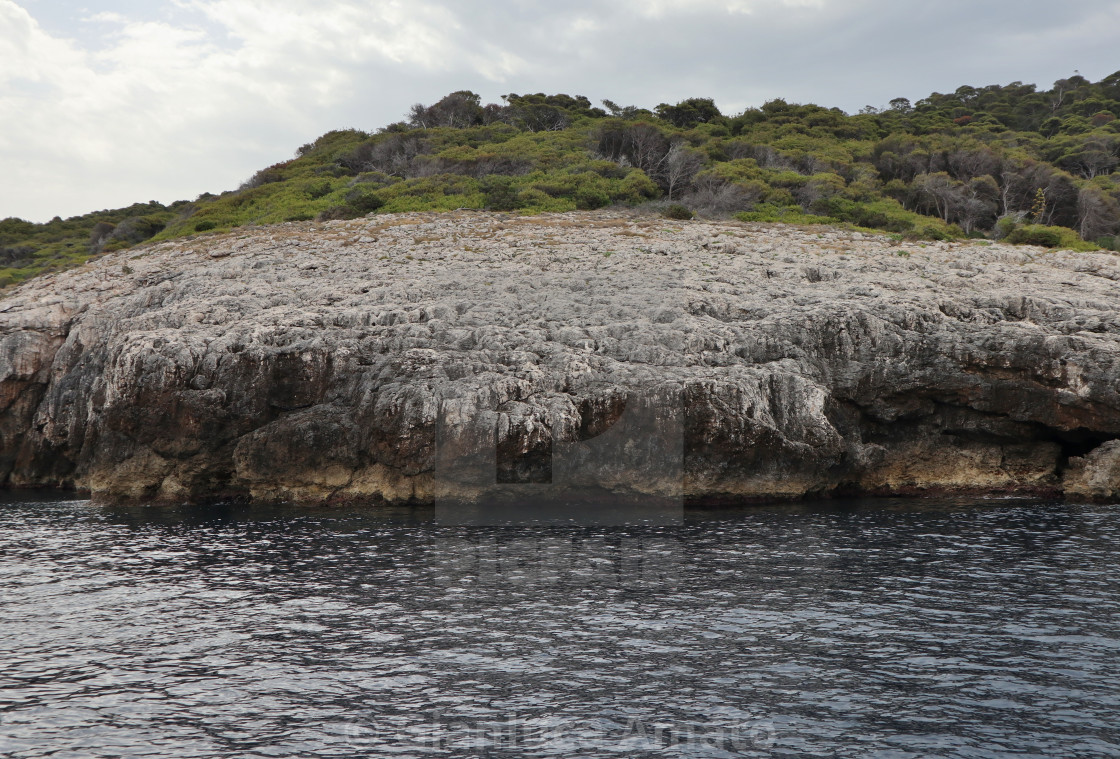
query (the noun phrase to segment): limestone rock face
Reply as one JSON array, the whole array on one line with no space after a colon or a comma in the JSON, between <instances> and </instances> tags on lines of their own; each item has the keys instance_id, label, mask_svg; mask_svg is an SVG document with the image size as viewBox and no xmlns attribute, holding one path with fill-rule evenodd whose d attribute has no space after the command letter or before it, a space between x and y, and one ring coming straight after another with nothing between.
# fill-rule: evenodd
<instances>
[{"instance_id":1,"label":"limestone rock face","mask_svg":"<svg viewBox=\"0 0 1120 759\"><path fill-rule=\"evenodd\" d=\"M1100 446L1083 457L1073 457L1063 479L1063 488L1067 497L1094 501L1109 502L1120 502L1120 441L1114 440Z\"/></svg>"},{"instance_id":2,"label":"limestone rock face","mask_svg":"<svg viewBox=\"0 0 1120 759\"><path fill-rule=\"evenodd\" d=\"M106 255L78 269L34 280L0 298L0 484L75 487L104 498L426 502L460 480L441 477L440 461L477 443L495 452L483 463L500 483L549 483L558 450L607 490L663 493L675 470L657 465L681 438L684 492L692 499L770 499L841 493L996 492L1112 493L1116 498L1114 442L1079 464L1075 458L1120 436L1120 256L982 244L902 243L860 233L590 213L526 217L467 213L378 216L343 222L289 224L176 241ZM622 447L648 466L603 459L588 446L644 401L649 427Z\"/></svg>"}]
</instances>

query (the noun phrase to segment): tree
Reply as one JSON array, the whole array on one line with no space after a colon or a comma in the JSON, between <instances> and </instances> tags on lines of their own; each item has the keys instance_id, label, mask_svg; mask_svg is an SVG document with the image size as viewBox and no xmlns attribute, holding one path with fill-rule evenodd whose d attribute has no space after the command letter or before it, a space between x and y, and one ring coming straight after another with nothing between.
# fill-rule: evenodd
<instances>
[{"instance_id":1,"label":"tree","mask_svg":"<svg viewBox=\"0 0 1120 759\"><path fill-rule=\"evenodd\" d=\"M843 178L833 173L820 173L811 177L799 190L797 194L802 205L808 210L818 200L830 198L843 192L845 185Z\"/></svg>"},{"instance_id":2,"label":"tree","mask_svg":"<svg viewBox=\"0 0 1120 759\"><path fill-rule=\"evenodd\" d=\"M507 120L513 125L530 132L543 132L564 130L570 123L570 118L566 112L558 107L536 103L524 103L526 104L512 105L508 110Z\"/></svg>"},{"instance_id":3,"label":"tree","mask_svg":"<svg viewBox=\"0 0 1120 759\"><path fill-rule=\"evenodd\" d=\"M603 105L613 117L625 119L633 119L639 116L644 110L632 105L628 106L620 106L612 100L605 99L601 101Z\"/></svg>"},{"instance_id":4,"label":"tree","mask_svg":"<svg viewBox=\"0 0 1120 759\"><path fill-rule=\"evenodd\" d=\"M997 180L1001 205L1000 216L1010 216L1019 211L1025 211L1024 198L1027 183L1023 175L1024 162L1015 157L1005 155L1001 159L998 171L993 175Z\"/></svg>"},{"instance_id":5,"label":"tree","mask_svg":"<svg viewBox=\"0 0 1120 759\"><path fill-rule=\"evenodd\" d=\"M927 201L933 208L937 215L941 217L945 222L949 222L957 196L957 183L945 172L919 174L914 181L914 188L919 196Z\"/></svg>"},{"instance_id":6,"label":"tree","mask_svg":"<svg viewBox=\"0 0 1120 759\"><path fill-rule=\"evenodd\" d=\"M626 137L625 153L631 165L642 170L652 179L656 181L661 176L663 163L670 148L669 142L659 129L651 124L639 123L630 128Z\"/></svg>"},{"instance_id":7,"label":"tree","mask_svg":"<svg viewBox=\"0 0 1120 759\"><path fill-rule=\"evenodd\" d=\"M966 234L971 234L977 227L988 227L994 222L998 206L999 188L993 177L986 175L982 177L977 177L958 187L955 195L953 212L956 220Z\"/></svg>"},{"instance_id":8,"label":"tree","mask_svg":"<svg viewBox=\"0 0 1120 759\"><path fill-rule=\"evenodd\" d=\"M999 169L999 156L990 148L983 145L961 146L948 152L945 159L947 169L954 178L963 181L987 175L994 175Z\"/></svg>"},{"instance_id":9,"label":"tree","mask_svg":"<svg viewBox=\"0 0 1120 759\"><path fill-rule=\"evenodd\" d=\"M1083 239L1092 240L1111 234L1120 228L1120 203L1097 187L1092 185L1087 185L1078 192L1078 231Z\"/></svg>"},{"instance_id":10,"label":"tree","mask_svg":"<svg viewBox=\"0 0 1120 759\"><path fill-rule=\"evenodd\" d=\"M709 123L722 117L722 115L711 98L690 98L673 105L663 103L658 105L655 110L656 115L660 118L679 128L690 128L699 123Z\"/></svg>"},{"instance_id":11,"label":"tree","mask_svg":"<svg viewBox=\"0 0 1120 759\"><path fill-rule=\"evenodd\" d=\"M409 124L416 128L431 128L438 127L465 128L482 123L483 113L479 94L466 90L451 93L432 106L417 104L413 105L409 113Z\"/></svg>"},{"instance_id":12,"label":"tree","mask_svg":"<svg viewBox=\"0 0 1120 759\"><path fill-rule=\"evenodd\" d=\"M681 141L676 141L670 147L663 160L663 173L668 199L672 201L674 191L688 185L703 165L703 157L696 151L684 146Z\"/></svg>"},{"instance_id":13,"label":"tree","mask_svg":"<svg viewBox=\"0 0 1120 759\"><path fill-rule=\"evenodd\" d=\"M994 220L998 208L999 188L994 178L987 176L974 178L968 182L958 182L944 172L918 175L913 185L919 197L925 200L946 223L958 223L967 234L982 226L989 226Z\"/></svg>"},{"instance_id":14,"label":"tree","mask_svg":"<svg viewBox=\"0 0 1120 759\"><path fill-rule=\"evenodd\" d=\"M1049 225L1057 225L1073 228L1077 223L1077 198L1078 194L1072 178L1068 173L1045 166L1046 183L1040 186L1047 200L1047 209L1040 222Z\"/></svg>"},{"instance_id":15,"label":"tree","mask_svg":"<svg viewBox=\"0 0 1120 759\"><path fill-rule=\"evenodd\" d=\"M1064 169L1076 172L1086 179L1091 179L1097 176L1110 173L1120 164L1120 139L1114 136L1094 135L1080 139L1069 152L1059 158L1057 162Z\"/></svg>"},{"instance_id":16,"label":"tree","mask_svg":"<svg viewBox=\"0 0 1120 759\"><path fill-rule=\"evenodd\" d=\"M383 137L379 136L363 143L337 160L340 165L355 173L377 171L390 175L405 177L411 175L416 157L430 152L431 148L427 141L406 133L391 133Z\"/></svg>"}]
</instances>

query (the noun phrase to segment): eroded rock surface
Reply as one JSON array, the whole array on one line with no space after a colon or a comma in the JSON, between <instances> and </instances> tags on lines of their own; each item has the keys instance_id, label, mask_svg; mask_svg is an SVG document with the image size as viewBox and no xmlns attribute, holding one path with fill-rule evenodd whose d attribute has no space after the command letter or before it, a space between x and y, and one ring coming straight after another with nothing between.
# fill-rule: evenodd
<instances>
[{"instance_id":1,"label":"eroded rock surface","mask_svg":"<svg viewBox=\"0 0 1120 759\"><path fill-rule=\"evenodd\" d=\"M1114 440L1102 445L1083 457L1072 457L1063 479L1063 489L1068 497L1103 502L1120 502L1120 441Z\"/></svg>"},{"instance_id":2,"label":"eroded rock surface","mask_svg":"<svg viewBox=\"0 0 1120 759\"><path fill-rule=\"evenodd\" d=\"M994 245L901 243L858 233L596 214L520 218L481 213L384 215L346 222L290 224L152 246L105 256L78 269L33 281L0 299L0 481L9 486L69 486L111 498L429 501L433 496L438 427L443 417L485 412L495 425L499 476L515 482L547 481L551 447L604 432L633 395L679 397L683 414L685 490L693 498L770 498L832 493L900 493L958 491L1046 492L1083 491L1067 462L1120 437L1120 257ZM657 492L660 484L615 470L610 488Z\"/></svg>"}]
</instances>

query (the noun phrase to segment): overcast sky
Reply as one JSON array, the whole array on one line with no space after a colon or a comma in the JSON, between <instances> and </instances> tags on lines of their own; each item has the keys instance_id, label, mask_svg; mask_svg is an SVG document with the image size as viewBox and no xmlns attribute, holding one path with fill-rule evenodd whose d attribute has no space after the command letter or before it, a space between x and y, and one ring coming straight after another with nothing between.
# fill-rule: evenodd
<instances>
[{"instance_id":1,"label":"overcast sky","mask_svg":"<svg viewBox=\"0 0 1120 759\"><path fill-rule=\"evenodd\" d=\"M776 97L854 110L902 96L917 100L931 92L1020 80L1045 88L1076 70L1094 82L1119 69L1120 0L719 0L493 0L489 2L429 0L0 0L0 215L40 221L155 199L166 202L234 188L261 167L292 157L297 147L334 128L373 129L403 118L411 103L431 103L452 90L472 89L492 103L508 92L562 92L648 107L693 96L711 97L729 115Z\"/></svg>"}]
</instances>

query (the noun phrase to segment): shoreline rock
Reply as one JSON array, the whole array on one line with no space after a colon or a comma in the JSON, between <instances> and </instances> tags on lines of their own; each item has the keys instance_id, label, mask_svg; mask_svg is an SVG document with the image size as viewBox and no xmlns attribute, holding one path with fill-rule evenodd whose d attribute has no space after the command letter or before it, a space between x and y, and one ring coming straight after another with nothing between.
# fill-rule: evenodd
<instances>
[{"instance_id":1,"label":"shoreline rock","mask_svg":"<svg viewBox=\"0 0 1120 759\"><path fill-rule=\"evenodd\" d=\"M682 480L685 499L710 502L784 499L845 494L1042 493L1108 500L1120 498L1104 460L1120 438L1120 256L972 243L903 243L857 231L685 221L611 213L576 213L530 217L464 212L381 216L343 222L289 224L159 244L104 256L72 271L35 279L0 299L0 483L7 487L64 487L88 490L99 499L430 502L439 494L469 498L486 491L489 474L508 486L561 480L560 465L615 493L663 493ZM649 399L661 399L624 448L629 459L605 461L594 444ZM440 467L441 454L490 447L480 481L468 487ZM670 466L678 436L683 470Z\"/></svg>"}]
</instances>

